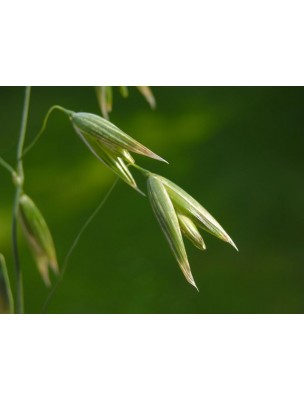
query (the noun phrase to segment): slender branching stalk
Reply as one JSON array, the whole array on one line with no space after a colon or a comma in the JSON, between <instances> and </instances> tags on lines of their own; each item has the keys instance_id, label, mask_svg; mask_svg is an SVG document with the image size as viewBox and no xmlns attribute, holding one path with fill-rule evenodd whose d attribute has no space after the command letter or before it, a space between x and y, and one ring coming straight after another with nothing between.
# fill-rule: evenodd
<instances>
[{"instance_id":1,"label":"slender branching stalk","mask_svg":"<svg viewBox=\"0 0 304 400\"><path fill-rule=\"evenodd\" d=\"M23 149L26 133L29 109L31 89L30 87L26 87L21 125L19 135L19 139L17 149L17 164L16 168L17 176L15 180L16 189L14 203L13 207L12 226L12 234L13 254L15 266L16 278L16 313L24 313L23 283L22 272L19 255L17 233L17 221L19 205L19 200L23 190L24 176L22 157Z\"/></svg>"},{"instance_id":2,"label":"slender branching stalk","mask_svg":"<svg viewBox=\"0 0 304 400\"><path fill-rule=\"evenodd\" d=\"M130 164L130 166L135 168L141 172L145 177L149 177L147 176L151 175L151 172L146 169L143 168L136 164Z\"/></svg>"},{"instance_id":3,"label":"slender branching stalk","mask_svg":"<svg viewBox=\"0 0 304 400\"><path fill-rule=\"evenodd\" d=\"M42 313L45 312L52 298L59 286L63 278L67 268L68 262L78 243L81 237L90 224L96 216L100 210L105 204L119 180L119 178L117 178L109 189L106 194L93 212L85 222L77 235L74 240L72 244L65 257L62 267L60 275L56 283L53 287L48 296L44 304L42 309Z\"/></svg>"},{"instance_id":4,"label":"slender branching stalk","mask_svg":"<svg viewBox=\"0 0 304 400\"><path fill-rule=\"evenodd\" d=\"M42 126L40 130L36 136L33 140L24 150L22 154L22 157L24 157L35 145L41 137L45 130L47 125L48 120L50 116L54 110L58 110L65 113L65 114L69 115L70 111L65 109L62 107L58 105L53 105L48 111L44 119Z\"/></svg>"},{"instance_id":5,"label":"slender branching stalk","mask_svg":"<svg viewBox=\"0 0 304 400\"><path fill-rule=\"evenodd\" d=\"M14 176L15 172L13 168L3 159L2 158L1 156L0 159L0 165L3 167Z\"/></svg>"}]
</instances>

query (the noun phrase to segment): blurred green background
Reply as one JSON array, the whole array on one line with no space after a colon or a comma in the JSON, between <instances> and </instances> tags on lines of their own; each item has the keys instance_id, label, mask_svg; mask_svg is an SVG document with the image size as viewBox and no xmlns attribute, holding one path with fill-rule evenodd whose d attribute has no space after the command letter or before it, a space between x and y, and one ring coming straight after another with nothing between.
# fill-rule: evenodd
<instances>
[{"instance_id":1,"label":"blurred green background","mask_svg":"<svg viewBox=\"0 0 304 400\"><path fill-rule=\"evenodd\" d=\"M153 112L135 88L129 88L129 99L121 99L118 89L114 88L114 109L111 115L111 121L170 162L169 166L136 155L138 164L171 179L195 197L224 227L239 247L239 253L223 242L205 233L207 251L202 253L185 240L192 271L200 293L187 283L172 255L147 200L122 182L117 185L109 199L82 238L71 258L64 278L46 311L52 313L304 313L304 140L303 133L304 88L230 87L153 87L158 108ZM93 157L73 131L67 117L55 111L51 117L45 134L25 159L26 190L42 211L52 231L60 263L84 222L103 197L115 178L114 174ZM93 87L34 87L32 93L27 142L37 133L50 106L58 104L72 110L100 113ZM0 154L13 164L21 116L24 88L2 87L0 91ZM26 313L39 313L49 291L44 286L21 234L20 247L24 276ZM14 277L10 238L11 207L13 190L9 174L0 168L0 251L5 255L12 281ZM145 183L139 173L133 172L140 186L145 190Z\"/></svg>"}]
</instances>

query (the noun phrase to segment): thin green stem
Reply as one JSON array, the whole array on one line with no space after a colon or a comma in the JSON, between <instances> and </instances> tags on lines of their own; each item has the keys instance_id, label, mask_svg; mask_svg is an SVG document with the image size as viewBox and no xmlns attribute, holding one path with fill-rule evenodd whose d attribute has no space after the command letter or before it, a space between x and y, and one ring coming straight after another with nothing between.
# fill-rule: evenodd
<instances>
[{"instance_id":1,"label":"thin green stem","mask_svg":"<svg viewBox=\"0 0 304 400\"><path fill-rule=\"evenodd\" d=\"M14 173L15 175L15 171L11 166L11 165L6 162L1 156L0 158L0 165L3 167L9 172L13 175Z\"/></svg>"},{"instance_id":2,"label":"thin green stem","mask_svg":"<svg viewBox=\"0 0 304 400\"><path fill-rule=\"evenodd\" d=\"M61 272L59 277L56 283L51 290L44 304L42 309L42 313L45 312L51 300L63 279L65 273L68 265L68 262L80 239L84 232L106 202L119 180L119 178L117 178L109 189L106 194L93 212L85 222L74 240L64 259Z\"/></svg>"},{"instance_id":3,"label":"thin green stem","mask_svg":"<svg viewBox=\"0 0 304 400\"><path fill-rule=\"evenodd\" d=\"M139 170L143 175L147 177L152 174L151 172L135 164L128 164L131 166Z\"/></svg>"},{"instance_id":4,"label":"thin green stem","mask_svg":"<svg viewBox=\"0 0 304 400\"><path fill-rule=\"evenodd\" d=\"M0 280L2 279L5 286L6 295L8 308L9 313L13 314L14 312L14 300L12 294L10 281L6 264L4 256L0 253Z\"/></svg>"},{"instance_id":5,"label":"thin green stem","mask_svg":"<svg viewBox=\"0 0 304 400\"><path fill-rule=\"evenodd\" d=\"M58 105L53 105L48 111L44 119L42 127L36 136L31 143L27 146L23 152L22 157L23 158L35 145L41 137L45 130L48 122L48 120L51 114L54 110L58 110L63 112L69 116L73 113L73 112L62 107Z\"/></svg>"},{"instance_id":6,"label":"thin green stem","mask_svg":"<svg viewBox=\"0 0 304 400\"><path fill-rule=\"evenodd\" d=\"M16 283L16 314L20 314L24 313L24 301L23 284L22 271L21 267L18 247L17 230L17 218L19 206L19 199L22 192L22 189L18 186L16 190L13 209L12 228L12 237L13 255L15 267Z\"/></svg>"},{"instance_id":7,"label":"thin green stem","mask_svg":"<svg viewBox=\"0 0 304 400\"><path fill-rule=\"evenodd\" d=\"M17 149L17 167L16 167L18 178L19 178L16 187L15 198L13 207L12 228L12 235L13 253L15 266L16 278L16 313L20 314L24 312L24 306L23 285L22 272L18 248L17 231L17 222L19 206L19 198L23 191L24 175L22 156L23 149L26 133L30 101L31 87L26 87L25 94L22 118Z\"/></svg>"},{"instance_id":8,"label":"thin green stem","mask_svg":"<svg viewBox=\"0 0 304 400\"><path fill-rule=\"evenodd\" d=\"M31 87L26 87L25 91L25 95L23 112L20 131L18 144L17 149L17 172L20 178L24 178L23 165L22 160L22 156L24 144L26 133L27 123L29 110Z\"/></svg>"}]
</instances>

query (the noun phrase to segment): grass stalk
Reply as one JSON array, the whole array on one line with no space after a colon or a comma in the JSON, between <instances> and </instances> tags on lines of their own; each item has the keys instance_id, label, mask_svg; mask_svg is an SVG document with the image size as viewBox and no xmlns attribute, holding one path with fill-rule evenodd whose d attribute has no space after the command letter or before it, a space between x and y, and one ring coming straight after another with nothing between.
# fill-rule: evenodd
<instances>
[{"instance_id":1,"label":"grass stalk","mask_svg":"<svg viewBox=\"0 0 304 400\"><path fill-rule=\"evenodd\" d=\"M1 157L0 158L0 165L9 172L13 175L15 172L13 168Z\"/></svg>"},{"instance_id":2,"label":"grass stalk","mask_svg":"<svg viewBox=\"0 0 304 400\"><path fill-rule=\"evenodd\" d=\"M23 285L22 270L20 262L19 252L18 248L17 229L17 221L19 205L19 198L23 191L24 175L22 156L23 149L26 133L29 110L31 87L26 87L24 101L22 117L18 143L17 150L17 165L16 167L18 178L16 182L16 189L14 203L13 207L12 226L12 235L13 255L15 267L16 279L16 313L20 314L24 313L24 300Z\"/></svg>"}]
</instances>

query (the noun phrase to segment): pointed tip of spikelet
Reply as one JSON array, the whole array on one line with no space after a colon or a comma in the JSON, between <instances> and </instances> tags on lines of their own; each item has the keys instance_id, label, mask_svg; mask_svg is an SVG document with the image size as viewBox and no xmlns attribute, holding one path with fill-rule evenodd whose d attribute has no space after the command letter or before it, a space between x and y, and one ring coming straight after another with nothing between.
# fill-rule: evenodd
<instances>
[{"instance_id":1,"label":"pointed tip of spikelet","mask_svg":"<svg viewBox=\"0 0 304 400\"><path fill-rule=\"evenodd\" d=\"M236 245L230 237L228 241L228 242L231 246L235 248L237 252L238 251L239 253L239 250Z\"/></svg>"},{"instance_id":2,"label":"pointed tip of spikelet","mask_svg":"<svg viewBox=\"0 0 304 400\"><path fill-rule=\"evenodd\" d=\"M188 260L186 261L188 262L180 264L180 266L185 277L188 282L199 292L199 290L196 284L192 274Z\"/></svg>"},{"instance_id":3,"label":"pointed tip of spikelet","mask_svg":"<svg viewBox=\"0 0 304 400\"><path fill-rule=\"evenodd\" d=\"M206 249L206 245L203 239L204 238L201 238L199 250L200 249L203 251L207 250Z\"/></svg>"},{"instance_id":4,"label":"pointed tip of spikelet","mask_svg":"<svg viewBox=\"0 0 304 400\"><path fill-rule=\"evenodd\" d=\"M145 197L146 197L146 194L142 191L139 189L137 185L133 186L132 186L138 193Z\"/></svg>"},{"instance_id":5,"label":"pointed tip of spikelet","mask_svg":"<svg viewBox=\"0 0 304 400\"><path fill-rule=\"evenodd\" d=\"M140 152L141 154L156 160L159 161L163 162L167 164L169 164L169 162L155 153L150 150L146 148L140 150L143 150Z\"/></svg>"},{"instance_id":6,"label":"pointed tip of spikelet","mask_svg":"<svg viewBox=\"0 0 304 400\"><path fill-rule=\"evenodd\" d=\"M199 292L199 290L193 278L190 280L187 281L197 290L198 294Z\"/></svg>"}]
</instances>

